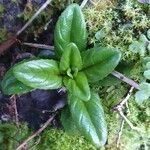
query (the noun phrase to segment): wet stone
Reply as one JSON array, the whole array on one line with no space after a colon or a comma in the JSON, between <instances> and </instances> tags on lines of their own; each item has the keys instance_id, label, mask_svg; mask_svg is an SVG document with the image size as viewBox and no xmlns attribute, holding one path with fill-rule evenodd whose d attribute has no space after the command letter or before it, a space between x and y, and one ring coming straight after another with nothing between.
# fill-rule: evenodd
<instances>
[{"instance_id":1,"label":"wet stone","mask_svg":"<svg viewBox=\"0 0 150 150\"><path fill-rule=\"evenodd\" d=\"M37 129L44 123L47 121L47 120L52 114L53 113L59 109L63 108L64 107L66 103L67 95L66 93L62 94L63 93L59 94L58 90L35 90L31 92L17 97L17 108L19 116L19 120L27 122L30 128ZM55 124L58 126L60 126L56 122L60 122L56 119Z\"/></svg>"}]
</instances>

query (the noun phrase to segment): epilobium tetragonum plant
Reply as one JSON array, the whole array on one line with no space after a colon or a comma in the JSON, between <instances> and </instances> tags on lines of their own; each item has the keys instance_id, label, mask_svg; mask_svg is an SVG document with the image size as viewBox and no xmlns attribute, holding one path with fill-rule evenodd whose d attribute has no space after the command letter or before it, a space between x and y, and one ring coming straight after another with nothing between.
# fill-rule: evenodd
<instances>
[{"instance_id":1,"label":"epilobium tetragonum plant","mask_svg":"<svg viewBox=\"0 0 150 150\"><path fill-rule=\"evenodd\" d=\"M57 89L65 86L68 91L68 103L64 111L62 111L62 123L64 127L70 126L69 128L74 125L79 132L87 139L92 143L98 147L102 146L106 143L107 137L107 128L104 116L104 114L100 99L98 94L91 90L90 84L101 80L111 73L118 64L122 55L116 49L99 47L86 50L87 44L87 37L86 24L82 13L80 7L76 4L72 4L62 13L58 20L54 33L55 53L56 51L57 60L49 59L39 59L29 60L23 61L17 64L8 71L5 76L2 82L2 87L5 94L20 94L28 92L34 89Z\"/></svg>"}]
</instances>

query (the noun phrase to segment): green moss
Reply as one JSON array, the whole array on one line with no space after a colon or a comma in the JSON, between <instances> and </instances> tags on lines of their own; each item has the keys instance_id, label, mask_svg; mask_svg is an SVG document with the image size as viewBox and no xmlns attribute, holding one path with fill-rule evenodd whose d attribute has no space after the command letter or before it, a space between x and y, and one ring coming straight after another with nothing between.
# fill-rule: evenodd
<instances>
[{"instance_id":1,"label":"green moss","mask_svg":"<svg viewBox=\"0 0 150 150\"><path fill-rule=\"evenodd\" d=\"M76 135L71 136L66 134L63 130L49 129L47 129L41 136L41 140L39 144L35 147L35 149L44 150L77 150L75 149L82 150L96 150L96 148L86 141L82 136Z\"/></svg>"},{"instance_id":2,"label":"green moss","mask_svg":"<svg viewBox=\"0 0 150 150\"><path fill-rule=\"evenodd\" d=\"M126 1L118 3L112 2L111 5L107 5L108 2L106 1L95 2L94 5L92 5L84 10L84 12L89 30L89 44L92 44L96 46L103 46L116 47L122 51L122 59L125 61L135 61L139 60L139 56L134 53L130 51L129 50L129 46L132 42L134 40L138 38L140 34L146 32L149 27L150 29L150 21L147 13L142 9L137 1L133 0L126 0ZM95 38L95 33L102 29L105 29L105 34L104 38L99 40Z\"/></svg>"},{"instance_id":3,"label":"green moss","mask_svg":"<svg viewBox=\"0 0 150 150\"><path fill-rule=\"evenodd\" d=\"M26 125L27 124L21 124L20 129L19 127L19 131L17 128L15 124L11 123L7 124L7 123L4 124L0 123L0 150L11 150L16 148L19 144L19 142L26 138L27 138L27 135L28 137L31 133ZM33 146L32 140L30 145L32 144Z\"/></svg>"}]
</instances>

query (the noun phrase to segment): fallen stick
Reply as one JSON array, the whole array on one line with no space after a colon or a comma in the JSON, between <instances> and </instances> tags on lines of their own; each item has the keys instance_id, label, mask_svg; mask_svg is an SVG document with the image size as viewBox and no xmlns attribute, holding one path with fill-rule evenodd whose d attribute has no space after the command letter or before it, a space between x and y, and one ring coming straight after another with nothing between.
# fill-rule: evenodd
<instances>
[{"instance_id":1,"label":"fallen stick","mask_svg":"<svg viewBox=\"0 0 150 150\"><path fill-rule=\"evenodd\" d=\"M55 114L49 118L43 125L42 127L30 136L21 143L16 149L16 150L20 150L23 149L26 144L31 140L40 134L44 129L48 127L48 126L54 118L56 114Z\"/></svg>"},{"instance_id":2,"label":"fallen stick","mask_svg":"<svg viewBox=\"0 0 150 150\"><path fill-rule=\"evenodd\" d=\"M114 110L118 110L119 111L124 109L124 106L128 101L134 89L134 87L131 87L126 96L121 102L114 107Z\"/></svg>"},{"instance_id":3,"label":"fallen stick","mask_svg":"<svg viewBox=\"0 0 150 150\"><path fill-rule=\"evenodd\" d=\"M83 0L80 6L81 8L82 9L83 9L88 1L89 0Z\"/></svg>"},{"instance_id":4,"label":"fallen stick","mask_svg":"<svg viewBox=\"0 0 150 150\"><path fill-rule=\"evenodd\" d=\"M127 121L127 123L130 127L132 129L138 131L138 128L134 126L133 125L124 114L123 111L125 103L126 105L128 101L134 88L135 87L131 87L128 93L124 99L117 105L113 108L116 112L117 111L124 120L126 123Z\"/></svg>"},{"instance_id":5,"label":"fallen stick","mask_svg":"<svg viewBox=\"0 0 150 150\"><path fill-rule=\"evenodd\" d=\"M122 117L119 133L118 131L118 136L116 140L117 149L118 147L119 149L120 140L121 142L121 137L124 125L125 121Z\"/></svg>"},{"instance_id":6,"label":"fallen stick","mask_svg":"<svg viewBox=\"0 0 150 150\"><path fill-rule=\"evenodd\" d=\"M0 55L2 54L12 46L18 41L17 38L27 27L31 25L31 24L40 13L50 4L52 0L47 0L40 8L31 18L20 30L16 33L17 34L11 37L6 41L0 45ZM81 6L81 9L85 6L88 0L83 0L83 3L82 1L80 8Z\"/></svg>"},{"instance_id":7,"label":"fallen stick","mask_svg":"<svg viewBox=\"0 0 150 150\"><path fill-rule=\"evenodd\" d=\"M113 71L111 74L117 78L130 85L136 89L140 90L139 89L139 84L136 82L128 78L122 74L117 71Z\"/></svg>"},{"instance_id":8,"label":"fallen stick","mask_svg":"<svg viewBox=\"0 0 150 150\"><path fill-rule=\"evenodd\" d=\"M43 44L31 43L24 42L20 44L23 45L35 48L43 49L47 49L54 50L54 46L47 45Z\"/></svg>"},{"instance_id":9,"label":"fallen stick","mask_svg":"<svg viewBox=\"0 0 150 150\"><path fill-rule=\"evenodd\" d=\"M117 111L121 117L122 120L121 121L120 127L117 138L116 139L116 144L118 149L121 139L121 137L123 129L125 122L130 126L130 128L138 132L140 130L132 124L128 119L126 116L128 116L130 113L128 105L128 101L134 89L134 87L131 87L126 96L122 101L113 108L113 110ZM127 113L125 116L124 112L124 109L126 109L127 107Z\"/></svg>"},{"instance_id":10,"label":"fallen stick","mask_svg":"<svg viewBox=\"0 0 150 150\"><path fill-rule=\"evenodd\" d=\"M128 119L124 114L122 111L118 111L120 115L130 127L131 129L139 132L140 131L139 128L135 127Z\"/></svg>"},{"instance_id":11,"label":"fallen stick","mask_svg":"<svg viewBox=\"0 0 150 150\"><path fill-rule=\"evenodd\" d=\"M10 101L11 100L14 113L15 120L16 126L19 130L19 123L18 114L16 100L16 96L14 95L10 97Z\"/></svg>"},{"instance_id":12,"label":"fallen stick","mask_svg":"<svg viewBox=\"0 0 150 150\"><path fill-rule=\"evenodd\" d=\"M49 5L52 0L47 0L40 8L31 18L22 28L18 31L16 35L18 36L19 35L28 27L39 14Z\"/></svg>"}]
</instances>

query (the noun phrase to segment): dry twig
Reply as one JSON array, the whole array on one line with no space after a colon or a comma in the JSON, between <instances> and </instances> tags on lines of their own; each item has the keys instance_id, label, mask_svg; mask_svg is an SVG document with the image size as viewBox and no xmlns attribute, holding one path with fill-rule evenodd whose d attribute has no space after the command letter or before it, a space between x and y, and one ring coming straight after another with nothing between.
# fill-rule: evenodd
<instances>
[{"instance_id":1,"label":"dry twig","mask_svg":"<svg viewBox=\"0 0 150 150\"><path fill-rule=\"evenodd\" d=\"M54 118L56 114L55 114L49 118L43 125L42 127L30 136L21 143L16 149L16 150L20 150L23 149L26 144L30 141L41 133L44 129L48 127L48 126Z\"/></svg>"},{"instance_id":2,"label":"dry twig","mask_svg":"<svg viewBox=\"0 0 150 150\"><path fill-rule=\"evenodd\" d=\"M84 8L82 7L86 7L85 6L88 1L89 0L83 0L80 6L82 10Z\"/></svg>"},{"instance_id":3,"label":"dry twig","mask_svg":"<svg viewBox=\"0 0 150 150\"><path fill-rule=\"evenodd\" d=\"M18 129L19 127L19 123L18 114L16 102L16 96L14 95L10 97L12 104L13 109L15 118L15 122Z\"/></svg>"},{"instance_id":4,"label":"dry twig","mask_svg":"<svg viewBox=\"0 0 150 150\"><path fill-rule=\"evenodd\" d=\"M119 147L120 142L123 129L125 121L122 117L120 128L118 134L118 136L116 140L117 148Z\"/></svg>"},{"instance_id":5,"label":"dry twig","mask_svg":"<svg viewBox=\"0 0 150 150\"><path fill-rule=\"evenodd\" d=\"M21 45L25 45L30 47L44 49L49 49L54 50L54 46L47 45L43 44L31 43L30 43L25 42L21 43Z\"/></svg>"},{"instance_id":6,"label":"dry twig","mask_svg":"<svg viewBox=\"0 0 150 150\"><path fill-rule=\"evenodd\" d=\"M122 118L122 119L119 131L118 136L116 140L117 148L119 147L121 137L123 128L124 126L125 121L130 127L132 129L136 131L139 131L139 129L132 124L128 119L126 116L131 112L128 110L127 110L128 112L126 113L129 113L125 115L124 113L124 109L126 109L126 108L129 109L128 105L128 101L134 89L134 87L131 87L125 98L118 104L113 108L116 112L117 111Z\"/></svg>"},{"instance_id":7,"label":"dry twig","mask_svg":"<svg viewBox=\"0 0 150 150\"><path fill-rule=\"evenodd\" d=\"M117 78L130 85L135 88L139 90L139 84L136 82L128 78L122 74L116 71L113 71L111 74Z\"/></svg>"},{"instance_id":8,"label":"dry twig","mask_svg":"<svg viewBox=\"0 0 150 150\"><path fill-rule=\"evenodd\" d=\"M119 113L122 118L126 121L131 128L132 129L138 131L138 128L134 127L133 125L127 118L124 114L123 112L125 108L124 106L126 105L127 107L127 103L131 95L134 88L135 87L131 87L125 98L118 104L113 108L113 109Z\"/></svg>"},{"instance_id":9,"label":"dry twig","mask_svg":"<svg viewBox=\"0 0 150 150\"><path fill-rule=\"evenodd\" d=\"M134 89L134 87L131 87L125 98L118 104L113 108L118 111L122 111L124 108L125 103L126 104L130 97Z\"/></svg>"},{"instance_id":10,"label":"dry twig","mask_svg":"<svg viewBox=\"0 0 150 150\"><path fill-rule=\"evenodd\" d=\"M132 130L139 131L139 129L132 124L127 118L124 114L123 111L118 111L118 112L123 119L125 120Z\"/></svg>"}]
</instances>

